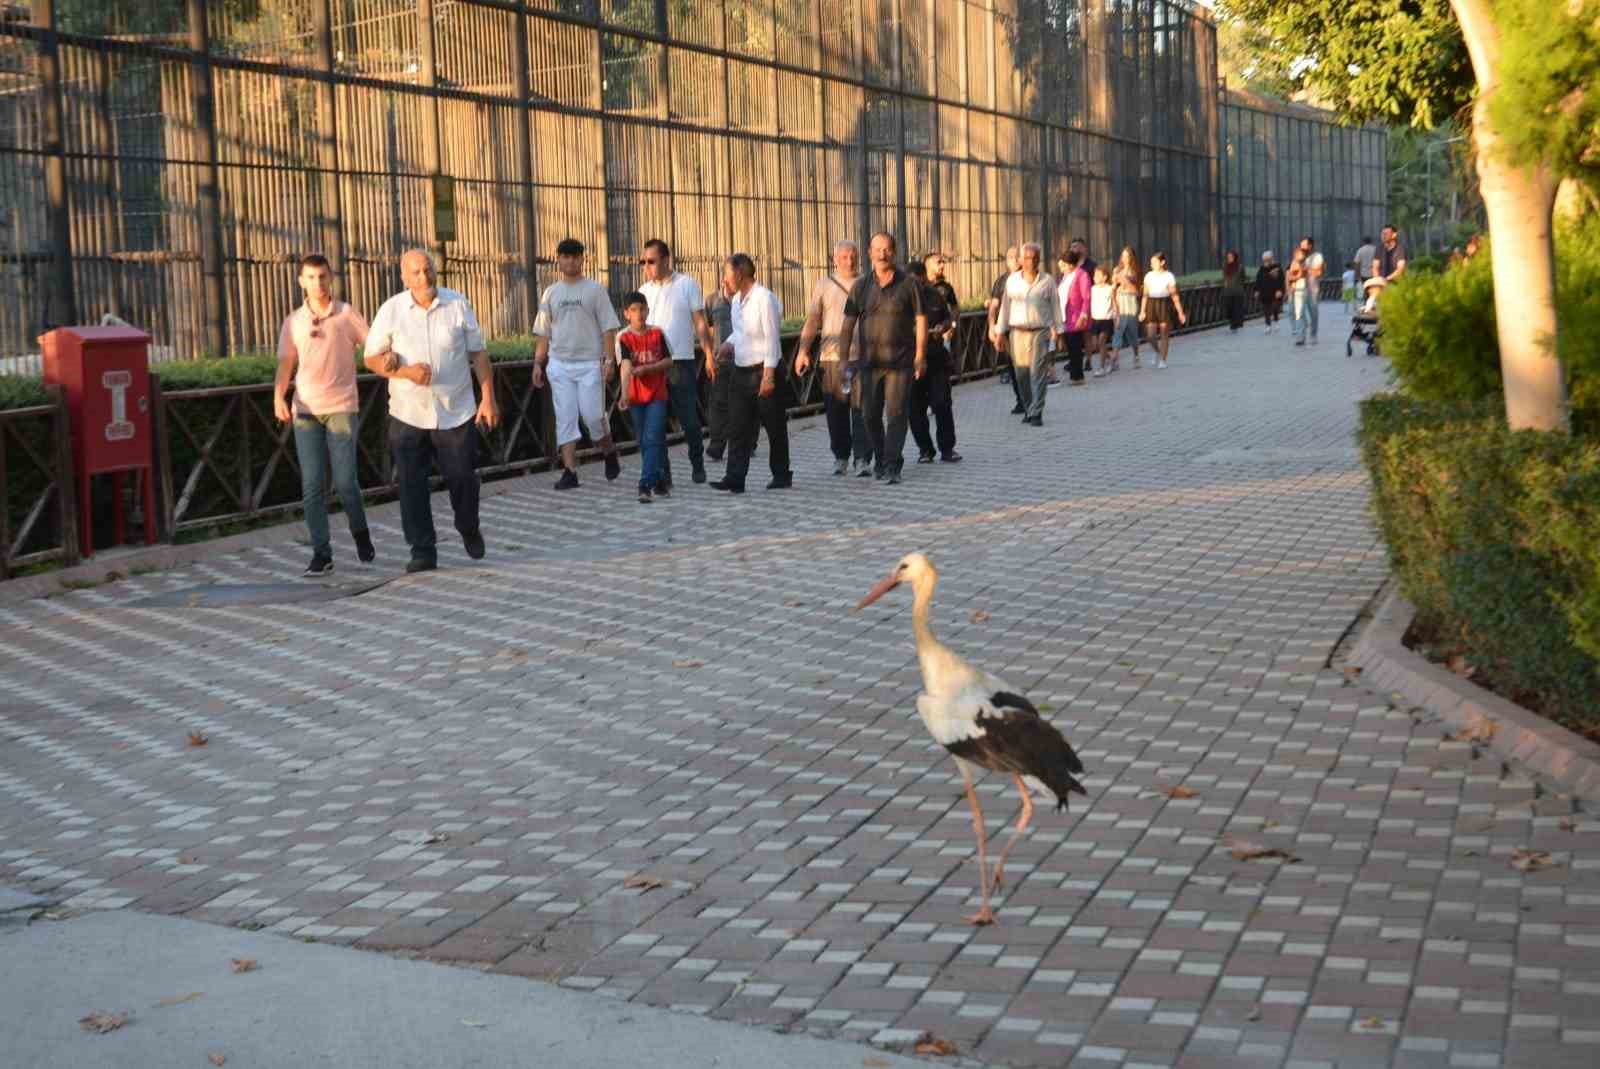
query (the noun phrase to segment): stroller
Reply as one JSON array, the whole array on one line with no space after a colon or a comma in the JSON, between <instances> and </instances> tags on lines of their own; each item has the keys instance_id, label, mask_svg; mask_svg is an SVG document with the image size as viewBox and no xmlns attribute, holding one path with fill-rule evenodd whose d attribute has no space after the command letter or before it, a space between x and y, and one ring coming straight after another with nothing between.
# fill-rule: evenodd
<instances>
[{"instance_id":1,"label":"stroller","mask_svg":"<svg viewBox=\"0 0 1600 1069\"><path fill-rule=\"evenodd\" d=\"M1352 357L1355 343L1359 340L1365 344L1365 355L1371 357L1381 356L1379 345L1380 326L1378 303L1386 283L1383 277L1373 277L1365 281L1365 301L1352 318L1352 328L1346 344L1346 357Z\"/></svg>"}]
</instances>

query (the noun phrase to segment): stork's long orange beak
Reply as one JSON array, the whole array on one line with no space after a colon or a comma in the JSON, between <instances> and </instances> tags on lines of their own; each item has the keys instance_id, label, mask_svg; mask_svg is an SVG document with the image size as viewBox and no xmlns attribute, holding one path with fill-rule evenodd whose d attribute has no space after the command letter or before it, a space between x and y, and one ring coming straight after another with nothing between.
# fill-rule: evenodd
<instances>
[{"instance_id":1,"label":"stork's long orange beak","mask_svg":"<svg viewBox=\"0 0 1600 1069\"><path fill-rule=\"evenodd\" d=\"M859 611L877 600L900 583L900 578L897 571L880 582L856 605L856 611Z\"/></svg>"}]
</instances>

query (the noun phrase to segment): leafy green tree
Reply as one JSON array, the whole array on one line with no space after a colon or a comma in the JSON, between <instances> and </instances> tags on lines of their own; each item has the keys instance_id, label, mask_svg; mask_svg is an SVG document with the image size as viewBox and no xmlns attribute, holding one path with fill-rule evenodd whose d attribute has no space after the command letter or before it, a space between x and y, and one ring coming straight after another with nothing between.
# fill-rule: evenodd
<instances>
[{"instance_id":1,"label":"leafy green tree","mask_svg":"<svg viewBox=\"0 0 1600 1069\"><path fill-rule=\"evenodd\" d=\"M1223 0L1224 18L1240 18L1264 32L1263 61L1314 92L1351 121L1382 119L1426 128L1468 113L1479 186L1491 232L1498 336L1508 419L1514 429L1565 430L1568 423L1565 375L1559 358L1552 215L1561 178L1595 181L1600 172L1600 0L1324 0L1303 4L1280 4L1273 0Z\"/></svg>"}]
</instances>

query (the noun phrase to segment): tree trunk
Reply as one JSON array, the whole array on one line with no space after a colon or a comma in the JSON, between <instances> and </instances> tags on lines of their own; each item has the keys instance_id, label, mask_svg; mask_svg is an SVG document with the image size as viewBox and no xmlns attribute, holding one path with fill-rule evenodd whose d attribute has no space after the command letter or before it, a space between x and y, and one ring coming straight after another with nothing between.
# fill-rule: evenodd
<instances>
[{"instance_id":1,"label":"tree trunk","mask_svg":"<svg viewBox=\"0 0 1600 1069\"><path fill-rule=\"evenodd\" d=\"M1558 354L1552 217L1558 180L1541 162L1513 159L1502 144L1489 105L1499 87L1498 69L1502 45L1489 0L1451 0L1472 63L1479 92L1473 106L1472 127L1481 192L1489 227L1498 339L1508 423L1513 430L1567 431L1570 425L1564 369Z\"/></svg>"}]
</instances>

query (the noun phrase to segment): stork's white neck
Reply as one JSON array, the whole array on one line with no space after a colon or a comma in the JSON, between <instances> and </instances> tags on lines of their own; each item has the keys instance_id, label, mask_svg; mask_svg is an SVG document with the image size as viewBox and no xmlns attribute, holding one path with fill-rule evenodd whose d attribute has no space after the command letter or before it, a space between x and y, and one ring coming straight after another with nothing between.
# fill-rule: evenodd
<instances>
[{"instance_id":1,"label":"stork's white neck","mask_svg":"<svg viewBox=\"0 0 1600 1069\"><path fill-rule=\"evenodd\" d=\"M935 637L930 625L930 606L938 575L930 571L920 576L914 586L914 597L912 619L917 653L926 691L931 694L938 694L959 685L956 679L965 665Z\"/></svg>"}]
</instances>

